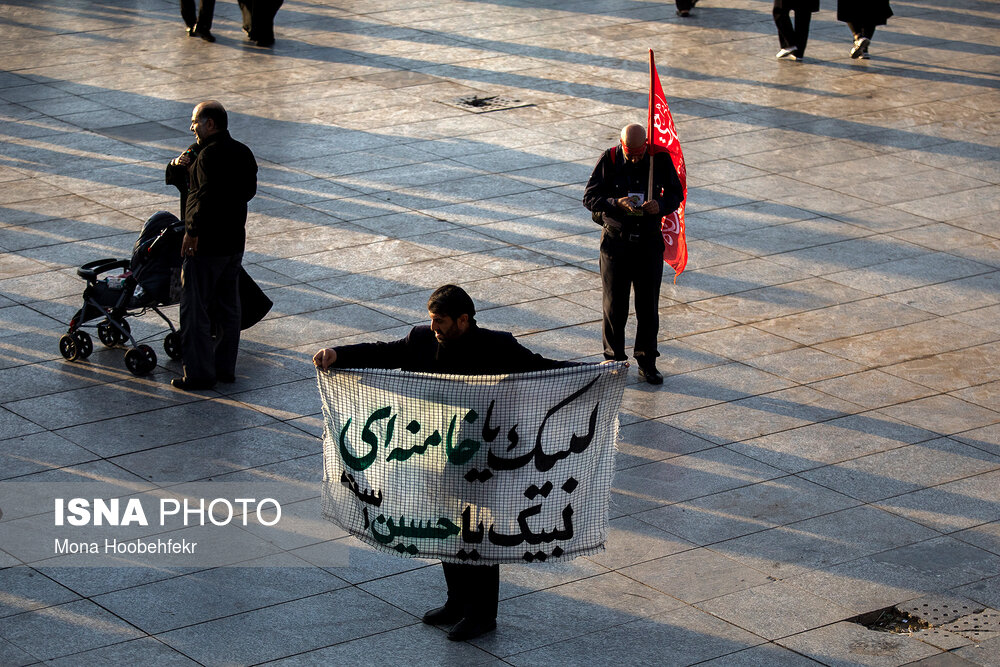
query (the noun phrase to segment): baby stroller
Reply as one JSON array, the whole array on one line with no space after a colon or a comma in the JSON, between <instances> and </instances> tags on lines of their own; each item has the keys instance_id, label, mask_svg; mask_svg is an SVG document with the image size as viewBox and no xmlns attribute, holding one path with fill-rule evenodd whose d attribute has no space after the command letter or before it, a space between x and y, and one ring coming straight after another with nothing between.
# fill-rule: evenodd
<instances>
[{"instance_id":1,"label":"baby stroller","mask_svg":"<svg viewBox=\"0 0 1000 667\"><path fill-rule=\"evenodd\" d=\"M87 358L93 351L92 338L82 327L94 327L101 342L108 347L129 345L124 358L127 369L136 376L146 375L157 366L156 352L147 344L138 344L132 333L127 317L139 317L150 309L162 318L170 329L163 342L164 351L172 359L181 359L181 336L160 308L178 303L180 296L181 243L184 233L184 223L171 213L160 210L147 220L134 246L131 259L101 259L86 263L77 269L77 274L87 282L83 295L84 305L71 319L67 333L60 338L59 349L64 359L71 361Z\"/></svg>"}]
</instances>

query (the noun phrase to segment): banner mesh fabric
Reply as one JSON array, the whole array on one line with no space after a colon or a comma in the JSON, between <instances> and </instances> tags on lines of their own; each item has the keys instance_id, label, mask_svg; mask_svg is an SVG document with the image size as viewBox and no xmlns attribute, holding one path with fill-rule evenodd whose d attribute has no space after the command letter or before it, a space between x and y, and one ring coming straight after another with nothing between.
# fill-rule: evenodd
<instances>
[{"instance_id":1,"label":"banner mesh fabric","mask_svg":"<svg viewBox=\"0 0 1000 667\"><path fill-rule=\"evenodd\" d=\"M470 376L428 374L378 369L317 371L324 421L323 515L378 550L405 556L435 558L454 563L481 564L562 561L603 550L607 532L609 503L619 413L628 365L618 362L519 374Z\"/></svg>"}]
</instances>

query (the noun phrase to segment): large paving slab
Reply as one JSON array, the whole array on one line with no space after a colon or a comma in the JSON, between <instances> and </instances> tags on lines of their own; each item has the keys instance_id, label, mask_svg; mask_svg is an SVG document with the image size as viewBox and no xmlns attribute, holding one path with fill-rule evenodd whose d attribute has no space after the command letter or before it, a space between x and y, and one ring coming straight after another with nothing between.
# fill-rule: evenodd
<instances>
[{"instance_id":1,"label":"large paving slab","mask_svg":"<svg viewBox=\"0 0 1000 667\"><path fill-rule=\"evenodd\" d=\"M286 0L278 14L276 46L264 49L245 41L237 3L217 3L213 44L186 36L175 0L11 0L0 5L0 554L0 665L107 665L394 664L469 665L1000 665L1000 632L967 627L1000 614L1000 326L1000 5L984 0L897 0L889 24L876 30L869 61L850 59L851 36L828 1L813 20L806 61L782 62L767 0L702 0L689 18L676 17L674 3L639 0ZM600 358L599 232L579 201L593 165L624 124L646 119L647 49L653 49L689 166L688 270L660 290L660 367L667 381L655 389L632 376L624 394L607 551L556 566L504 566L497 633L458 645L418 619L444 595L444 581L435 562L377 554L320 517L321 413L310 356L319 346L399 337L424 318L428 291L449 281L469 289L487 326L506 329L546 356L593 361ZM133 331L157 350L158 366L141 380L127 372L121 350L98 348L86 361L64 362L57 343L82 300L77 266L101 257L127 257L143 221L157 210L176 210L177 194L163 182L163 165L188 145L191 106L213 97L229 108L233 134L252 147L260 164L259 195L251 202L245 265L276 305L264 321L245 332L236 383L189 395L170 387L181 367L161 350L166 327L155 317L132 318ZM100 495L122 496L159 487L176 497L206 483L272 487L285 508L281 524L228 527L228 557L191 566L123 558L110 567L80 566L72 555L39 554L32 544L59 535L38 493L80 481ZM910 634L878 632L867 614L894 607L927 619L934 627ZM509 99L502 111L462 106L461 97ZM192 527L159 537L203 539L207 529Z\"/></svg>"}]
</instances>

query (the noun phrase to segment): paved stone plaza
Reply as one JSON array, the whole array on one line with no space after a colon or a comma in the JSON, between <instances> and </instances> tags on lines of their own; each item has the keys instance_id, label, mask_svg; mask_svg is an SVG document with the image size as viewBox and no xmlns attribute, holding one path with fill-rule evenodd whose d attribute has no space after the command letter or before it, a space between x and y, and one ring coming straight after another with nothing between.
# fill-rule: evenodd
<instances>
[{"instance_id":1,"label":"paved stone plaza","mask_svg":"<svg viewBox=\"0 0 1000 667\"><path fill-rule=\"evenodd\" d=\"M174 0L6 0L0 7L0 623L0 665L472 665L879 665L1000 665L1000 121L1000 4L991 0L893 1L896 16L875 34L869 62L849 58L850 35L829 0L815 17L805 62L782 62L767 0L703 0L688 20L675 17L674 4L639 0L287 0L277 16L277 45L265 50L245 42L235 2L217 4L214 44L187 37ZM634 369L625 392L607 552L559 565L502 567L499 629L471 643L453 643L419 616L443 600L444 582L436 562L379 555L320 518L321 413L311 353L326 344L396 338L426 319L426 296L440 283L460 282L477 301L483 326L513 330L527 346L552 358L600 359L599 230L579 201L595 161L627 122L646 122L647 49L652 47L689 165L689 265L675 285L665 276L660 311L661 388L640 383ZM193 394L170 387L181 368L162 351L163 325L152 315L130 322L160 356L153 374L133 378L120 349L97 348L86 361L63 361L58 345L85 287L75 268L101 257L128 257L143 221L157 209L177 210L176 191L163 183L163 166L188 145L191 107L213 97L230 109L233 135L251 146L261 165L259 194L252 203L245 266L276 304L265 321L245 332L236 383ZM108 498L162 485L261 481L281 486L285 517L277 527L231 528L232 557L199 567L69 567L62 556L27 556L21 546L40 518L18 508L18 488L78 481L100 484ZM914 634L878 632L848 619L894 606L935 626ZM459 99L504 97L512 108L481 113Z\"/></svg>"}]
</instances>

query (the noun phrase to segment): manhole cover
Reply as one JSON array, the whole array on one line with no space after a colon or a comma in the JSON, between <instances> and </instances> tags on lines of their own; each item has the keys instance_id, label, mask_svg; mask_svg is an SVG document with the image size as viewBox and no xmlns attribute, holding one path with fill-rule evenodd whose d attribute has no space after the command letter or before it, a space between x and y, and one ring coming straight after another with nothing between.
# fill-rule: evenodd
<instances>
[{"instance_id":1,"label":"manhole cover","mask_svg":"<svg viewBox=\"0 0 1000 667\"><path fill-rule=\"evenodd\" d=\"M950 601L930 600L927 597L913 602L899 605L896 607L912 616L924 619L933 627L939 627L963 617L983 610L983 605L978 605L970 600L959 599Z\"/></svg>"},{"instance_id":2,"label":"manhole cover","mask_svg":"<svg viewBox=\"0 0 1000 667\"><path fill-rule=\"evenodd\" d=\"M993 610L984 610L984 611L965 616L946 625L942 626L942 629L958 634L975 641L983 641L1000 635L1000 612Z\"/></svg>"},{"instance_id":3,"label":"manhole cover","mask_svg":"<svg viewBox=\"0 0 1000 667\"><path fill-rule=\"evenodd\" d=\"M847 620L856 623L875 631L897 633L909 633L931 627L928 622L916 616L912 615L893 606L863 614Z\"/></svg>"},{"instance_id":4,"label":"manhole cover","mask_svg":"<svg viewBox=\"0 0 1000 667\"><path fill-rule=\"evenodd\" d=\"M482 97L475 95L445 101L444 103L468 111L475 113L483 113L525 107L534 106L533 104L519 100L505 97L498 95Z\"/></svg>"}]
</instances>

